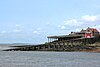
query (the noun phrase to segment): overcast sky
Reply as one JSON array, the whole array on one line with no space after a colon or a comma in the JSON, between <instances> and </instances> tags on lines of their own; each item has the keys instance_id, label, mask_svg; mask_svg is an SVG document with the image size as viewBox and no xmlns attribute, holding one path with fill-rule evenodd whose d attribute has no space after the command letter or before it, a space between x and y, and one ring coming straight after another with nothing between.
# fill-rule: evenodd
<instances>
[{"instance_id":1,"label":"overcast sky","mask_svg":"<svg viewBox=\"0 0 100 67\"><path fill-rule=\"evenodd\" d=\"M97 28L100 32L100 0L0 0L0 43L32 43L34 44L39 43L43 43L47 41L47 36L52 35L66 35L70 33L72 31L78 31L82 29L82 28L84 29L88 27L92 27Z\"/></svg>"}]
</instances>

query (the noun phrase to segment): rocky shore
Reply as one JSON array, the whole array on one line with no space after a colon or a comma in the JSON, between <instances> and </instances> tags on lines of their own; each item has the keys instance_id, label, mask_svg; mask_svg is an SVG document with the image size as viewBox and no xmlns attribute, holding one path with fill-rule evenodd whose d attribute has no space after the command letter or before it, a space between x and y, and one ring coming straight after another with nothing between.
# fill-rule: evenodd
<instances>
[{"instance_id":1,"label":"rocky shore","mask_svg":"<svg viewBox=\"0 0 100 67\"><path fill-rule=\"evenodd\" d=\"M83 50L81 51L84 52L100 52L100 47L97 47L95 48Z\"/></svg>"}]
</instances>

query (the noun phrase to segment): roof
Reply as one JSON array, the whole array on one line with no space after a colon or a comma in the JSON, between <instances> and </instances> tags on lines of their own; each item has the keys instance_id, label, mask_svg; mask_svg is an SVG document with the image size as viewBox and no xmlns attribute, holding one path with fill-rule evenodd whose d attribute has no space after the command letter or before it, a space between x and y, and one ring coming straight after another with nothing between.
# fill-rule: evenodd
<instances>
[{"instance_id":1,"label":"roof","mask_svg":"<svg viewBox=\"0 0 100 67\"><path fill-rule=\"evenodd\" d=\"M88 28L88 30L93 30L95 32L100 32L95 28Z\"/></svg>"}]
</instances>

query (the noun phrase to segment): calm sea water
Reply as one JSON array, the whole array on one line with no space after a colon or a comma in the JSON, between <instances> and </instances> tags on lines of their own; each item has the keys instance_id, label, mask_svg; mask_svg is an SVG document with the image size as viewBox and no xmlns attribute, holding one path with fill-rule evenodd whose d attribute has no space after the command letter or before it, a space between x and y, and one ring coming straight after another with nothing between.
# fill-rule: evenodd
<instances>
[{"instance_id":1,"label":"calm sea water","mask_svg":"<svg viewBox=\"0 0 100 67\"><path fill-rule=\"evenodd\" d=\"M100 67L100 53L92 53L86 52L88 53L84 52L47 52L31 51L10 51L12 52L8 51L9 52L5 51L0 51L0 67Z\"/></svg>"}]
</instances>

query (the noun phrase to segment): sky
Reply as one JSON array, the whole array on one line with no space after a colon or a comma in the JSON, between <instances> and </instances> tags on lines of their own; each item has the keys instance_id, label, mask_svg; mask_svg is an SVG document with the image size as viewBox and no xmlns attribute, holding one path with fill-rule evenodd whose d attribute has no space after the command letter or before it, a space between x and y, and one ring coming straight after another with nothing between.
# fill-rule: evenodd
<instances>
[{"instance_id":1,"label":"sky","mask_svg":"<svg viewBox=\"0 0 100 67\"><path fill-rule=\"evenodd\" d=\"M56 35L67 35L71 32L73 31L76 32L81 30L82 29L87 29L85 28L90 27L97 28L100 32L100 0L0 0L0 43L27 43L38 44L47 42L47 36Z\"/></svg>"}]
</instances>

